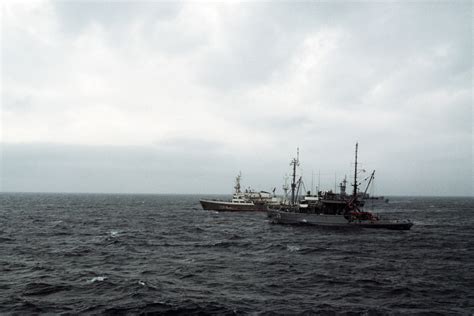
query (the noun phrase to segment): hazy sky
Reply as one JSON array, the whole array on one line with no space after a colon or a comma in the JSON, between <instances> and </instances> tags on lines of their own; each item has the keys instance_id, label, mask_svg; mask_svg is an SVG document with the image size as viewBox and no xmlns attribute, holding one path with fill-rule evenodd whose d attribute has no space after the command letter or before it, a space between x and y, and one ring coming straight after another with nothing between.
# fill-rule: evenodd
<instances>
[{"instance_id":1,"label":"hazy sky","mask_svg":"<svg viewBox=\"0 0 474 316\"><path fill-rule=\"evenodd\" d=\"M254 2L206 3L199 2L29 1L2 4L1 123L1 191L159 193L231 193L235 174L242 170L243 185L266 190L276 187L280 193L284 176L290 172L289 161L300 147L301 172L308 187L313 174L319 174L322 188L333 188L335 175L338 183L345 173L350 177L355 141L359 141L362 169L377 169L375 193L390 195L473 195L472 76L473 66L472 1L400 2Z\"/></svg>"}]
</instances>

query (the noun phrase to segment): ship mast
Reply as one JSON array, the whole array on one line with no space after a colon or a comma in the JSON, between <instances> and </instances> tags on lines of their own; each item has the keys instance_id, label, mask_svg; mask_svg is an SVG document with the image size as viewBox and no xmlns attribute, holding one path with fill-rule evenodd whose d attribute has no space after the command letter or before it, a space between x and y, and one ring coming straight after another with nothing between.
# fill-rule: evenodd
<instances>
[{"instance_id":1,"label":"ship mast","mask_svg":"<svg viewBox=\"0 0 474 316\"><path fill-rule=\"evenodd\" d=\"M339 184L340 189L340 193L341 195L345 195L346 193L346 185L347 181L346 176L345 176L343 181Z\"/></svg>"},{"instance_id":2,"label":"ship mast","mask_svg":"<svg viewBox=\"0 0 474 316\"><path fill-rule=\"evenodd\" d=\"M241 187L240 183L241 177L241 173L239 170L239 173L236 178L236 183L234 187L235 191L236 194L240 194L241 192Z\"/></svg>"},{"instance_id":3,"label":"ship mast","mask_svg":"<svg viewBox=\"0 0 474 316\"><path fill-rule=\"evenodd\" d=\"M294 166L293 167L292 179L291 188L291 205L294 205L296 201L295 193L296 185L296 168L299 164L299 148L297 148L297 158L295 158L291 161L290 165Z\"/></svg>"},{"instance_id":4,"label":"ship mast","mask_svg":"<svg viewBox=\"0 0 474 316\"><path fill-rule=\"evenodd\" d=\"M354 177L354 181L353 188L354 186L353 193L353 198L355 199L357 196L357 163L358 147L358 143L356 143L355 154L355 164Z\"/></svg>"},{"instance_id":5,"label":"ship mast","mask_svg":"<svg viewBox=\"0 0 474 316\"><path fill-rule=\"evenodd\" d=\"M286 175L284 179L285 181L283 186L282 187L284 191L285 202L286 201L288 201L288 192L289 188L288 181L288 176Z\"/></svg>"}]
</instances>

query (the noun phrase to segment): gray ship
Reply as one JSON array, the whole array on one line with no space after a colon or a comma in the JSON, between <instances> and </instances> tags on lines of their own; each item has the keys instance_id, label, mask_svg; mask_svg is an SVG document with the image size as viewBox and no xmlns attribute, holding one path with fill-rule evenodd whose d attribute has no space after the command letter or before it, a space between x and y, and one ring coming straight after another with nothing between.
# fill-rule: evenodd
<instances>
[{"instance_id":1,"label":"gray ship","mask_svg":"<svg viewBox=\"0 0 474 316\"><path fill-rule=\"evenodd\" d=\"M291 199L288 205L270 205L267 212L269 218L272 223L279 224L289 224L308 225L332 227L344 227L351 228L356 227L401 230L409 230L414 224L408 220L397 220L383 219L369 212L361 210L363 203L359 199L357 179L357 164L358 144L356 144L355 155L355 165L353 191L352 195L340 194L328 194L313 196L309 195L305 196L302 200L298 200L295 194L297 185L296 180L296 166L299 165L299 157L292 160L293 174L291 188Z\"/></svg>"}]
</instances>

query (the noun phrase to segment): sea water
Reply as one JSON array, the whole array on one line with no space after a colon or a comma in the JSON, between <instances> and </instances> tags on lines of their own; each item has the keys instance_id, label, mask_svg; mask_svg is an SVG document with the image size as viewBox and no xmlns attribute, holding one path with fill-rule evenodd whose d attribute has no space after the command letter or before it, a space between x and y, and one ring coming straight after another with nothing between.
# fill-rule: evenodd
<instances>
[{"instance_id":1,"label":"sea water","mask_svg":"<svg viewBox=\"0 0 474 316\"><path fill-rule=\"evenodd\" d=\"M410 231L358 229L334 229L299 226L282 226L269 223L264 213L216 212L201 210L198 195L138 195L1 193L0 198L0 314L58 313L123 314L153 313L164 314L292 314L296 313L415 314L474 314L474 198L390 197L390 203L367 207L383 217L410 218L415 224Z\"/></svg>"}]
</instances>

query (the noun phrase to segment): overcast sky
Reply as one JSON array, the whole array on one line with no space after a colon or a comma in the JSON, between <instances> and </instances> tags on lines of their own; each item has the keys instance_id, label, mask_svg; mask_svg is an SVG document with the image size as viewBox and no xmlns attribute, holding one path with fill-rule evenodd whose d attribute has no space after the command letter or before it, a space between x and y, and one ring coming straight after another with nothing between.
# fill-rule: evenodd
<instances>
[{"instance_id":1,"label":"overcast sky","mask_svg":"<svg viewBox=\"0 0 474 316\"><path fill-rule=\"evenodd\" d=\"M29 2L8 2L2 6L1 191L61 192L174 193L232 193L235 174L242 170L244 187L266 190L276 187L280 194L285 175L290 172L289 161L300 147L301 173L307 186L318 182L318 173L322 188L331 189L346 174L351 177L354 145L359 141L361 168L376 171L375 193L389 195L473 195L472 78L473 10L471 1L401 2L246 2L240 3L73 1L33 1Z\"/></svg>"}]
</instances>

